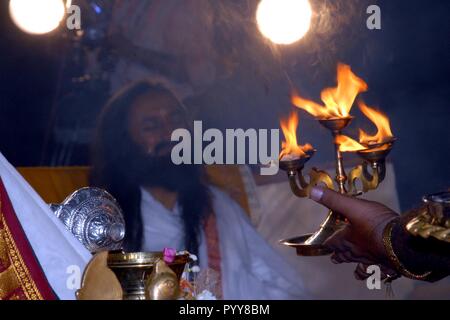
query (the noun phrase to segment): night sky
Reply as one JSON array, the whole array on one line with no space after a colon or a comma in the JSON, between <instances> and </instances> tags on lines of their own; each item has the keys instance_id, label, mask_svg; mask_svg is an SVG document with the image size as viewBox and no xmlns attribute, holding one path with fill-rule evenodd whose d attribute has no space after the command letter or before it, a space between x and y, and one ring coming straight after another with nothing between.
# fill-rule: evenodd
<instances>
[{"instance_id":1,"label":"night sky","mask_svg":"<svg viewBox=\"0 0 450 320\"><path fill-rule=\"evenodd\" d=\"M295 86L310 97L317 99L322 88L333 84L336 62L341 61L350 64L356 73L368 82L370 91L363 96L368 104L378 106L390 117L394 133L399 138L391 157L395 167L402 209L410 208L419 202L422 195L450 188L450 90L449 27L450 2L445 0L415 1L386 0L376 1L382 10L382 30L370 31L365 28L365 15L355 19L338 33L330 44L318 42L321 54L306 52L300 44L284 53L286 58L283 62ZM86 117L93 122L108 92L102 86L97 95L78 93L77 104L63 99L72 91L67 70L71 56L70 44L57 33L45 36L30 36L19 31L10 20L7 8L8 1L3 0L0 4L0 53L0 150L13 165L20 166L48 165L52 163L50 153L55 151L54 124L61 124L64 117ZM268 83L253 74L245 73L236 84L241 86L238 91L231 85L216 90L225 96L213 101L214 107L204 108L202 116L208 124L219 128L256 127L277 128L279 117L288 113L291 109L288 99L289 88L284 80L274 80ZM308 116L303 116L302 140L310 142L320 150L325 150L318 159L324 162L331 161L332 152L327 150L329 143L324 144L324 134ZM74 154L65 164L88 164L87 146L81 145L72 150ZM354 10L364 12L366 8L355 6ZM364 1L354 1L358 5ZM351 131L357 128L358 121ZM207 96L202 101L209 101Z\"/></svg>"}]
</instances>

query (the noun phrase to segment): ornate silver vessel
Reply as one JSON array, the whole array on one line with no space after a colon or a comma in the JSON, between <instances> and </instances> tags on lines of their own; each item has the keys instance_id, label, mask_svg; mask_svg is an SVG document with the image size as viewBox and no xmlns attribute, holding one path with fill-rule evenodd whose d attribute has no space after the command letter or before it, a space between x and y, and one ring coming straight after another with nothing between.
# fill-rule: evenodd
<instances>
[{"instance_id":1,"label":"ornate silver vessel","mask_svg":"<svg viewBox=\"0 0 450 320\"><path fill-rule=\"evenodd\" d=\"M66 227L90 252L94 253L102 251L117 250L121 249L125 233L125 224L122 212L117 202L114 197L104 190L90 187L86 187L76 191L64 200L63 204L55 205L51 205L51 208L58 218L63 222Z\"/></svg>"}]
</instances>

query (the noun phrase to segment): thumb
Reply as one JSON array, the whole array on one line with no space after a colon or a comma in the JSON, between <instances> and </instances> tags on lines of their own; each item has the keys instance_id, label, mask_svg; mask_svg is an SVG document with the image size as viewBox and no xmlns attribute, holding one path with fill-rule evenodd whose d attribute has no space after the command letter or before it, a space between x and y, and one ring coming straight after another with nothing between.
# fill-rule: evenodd
<instances>
[{"instance_id":1,"label":"thumb","mask_svg":"<svg viewBox=\"0 0 450 320\"><path fill-rule=\"evenodd\" d=\"M367 207L371 204L368 201L359 199L338 193L334 191L327 188L319 187L315 187L311 190L310 197L311 199L325 206L331 210L335 212L339 213L349 220L352 224L356 224L363 223L367 218L366 212L369 208Z\"/></svg>"}]
</instances>

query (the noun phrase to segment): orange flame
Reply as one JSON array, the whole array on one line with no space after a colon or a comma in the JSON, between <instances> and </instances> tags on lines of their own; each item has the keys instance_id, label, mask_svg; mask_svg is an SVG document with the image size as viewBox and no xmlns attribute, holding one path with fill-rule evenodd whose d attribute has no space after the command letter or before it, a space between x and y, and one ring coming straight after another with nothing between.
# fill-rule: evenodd
<instances>
[{"instance_id":1,"label":"orange flame","mask_svg":"<svg viewBox=\"0 0 450 320\"><path fill-rule=\"evenodd\" d=\"M342 152L355 152L360 151L367 150L367 147L362 145L353 139L347 136L343 135L338 135L337 137L336 135L335 143L339 145L339 150Z\"/></svg>"},{"instance_id":2,"label":"orange flame","mask_svg":"<svg viewBox=\"0 0 450 320\"><path fill-rule=\"evenodd\" d=\"M389 118L381 112L367 106L364 102L360 101L358 103L360 110L376 125L378 132L373 136L371 136L361 129L359 131L359 143L348 136L340 135L336 137L336 143L339 144L339 148L341 152L353 152L369 150L372 151L379 151L387 149L389 146L388 142L390 142L394 137L391 130ZM380 145L372 149L371 146Z\"/></svg>"},{"instance_id":3,"label":"orange flame","mask_svg":"<svg viewBox=\"0 0 450 320\"><path fill-rule=\"evenodd\" d=\"M370 146L372 144L379 144L387 142L393 139L393 135L391 129L389 118L381 112L371 108L361 101L358 104L361 111L374 123L378 131L375 136L371 136L361 129L360 128L359 135L359 139L362 144Z\"/></svg>"},{"instance_id":4,"label":"orange flame","mask_svg":"<svg viewBox=\"0 0 450 320\"><path fill-rule=\"evenodd\" d=\"M280 124L286 141L282 142L282 150L279 157L280 160L285 157L289 156L293 157L297 157L297 158L306 156L306 152L311 150L314 148L310 144L306 144L302 146L298 145L297 136L297 131L299 120L297 113L293 112L288 119L281 119Z\"/></svg>"},{"instance_id":5,"label":"orange flame","mask_svg":"<svg viewBox=\"0 0 450 320\"><path fill-rule=\"evenodd\" d=\"M294 94L292 98L292 103L297 107L304 110L313 116L319 119L342 118L348 117L351 109L356 98L359 93L364 92L368 90L368 85L361 79L354 74L349 66L341 63L339 63L337 69L337 88L326 88L321 93L321 99L326 106L323 106Z\"/></svg>"}]
</instances>

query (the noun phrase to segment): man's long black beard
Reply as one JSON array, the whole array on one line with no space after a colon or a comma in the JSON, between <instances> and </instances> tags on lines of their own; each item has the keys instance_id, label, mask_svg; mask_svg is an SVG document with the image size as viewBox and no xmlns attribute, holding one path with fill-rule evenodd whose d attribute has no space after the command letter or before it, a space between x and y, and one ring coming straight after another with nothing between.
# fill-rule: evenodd
<instances>
[{"instance_id":1,"label":"man's long black beard","mask_svg":"<svg viewBox=\"0 0 450 320\"><path fill-rule=\"evenodd\" d=\"M203 222L207 216L211 211L211 207L209 190L203 175L203 167L195 165L174 165L169 155L154 156L136 152L135 155L130 155L128 170L129 178L139 186L146 187L160 187L172 192L176 192L178 196L178 204L181 210L184 227L185 248L175 248L178 250L187 250L192 253L198 255L198 249ZM132 222L133 227L143 228L141 222L139 226Z\"/></svg>"}]
</instances>

